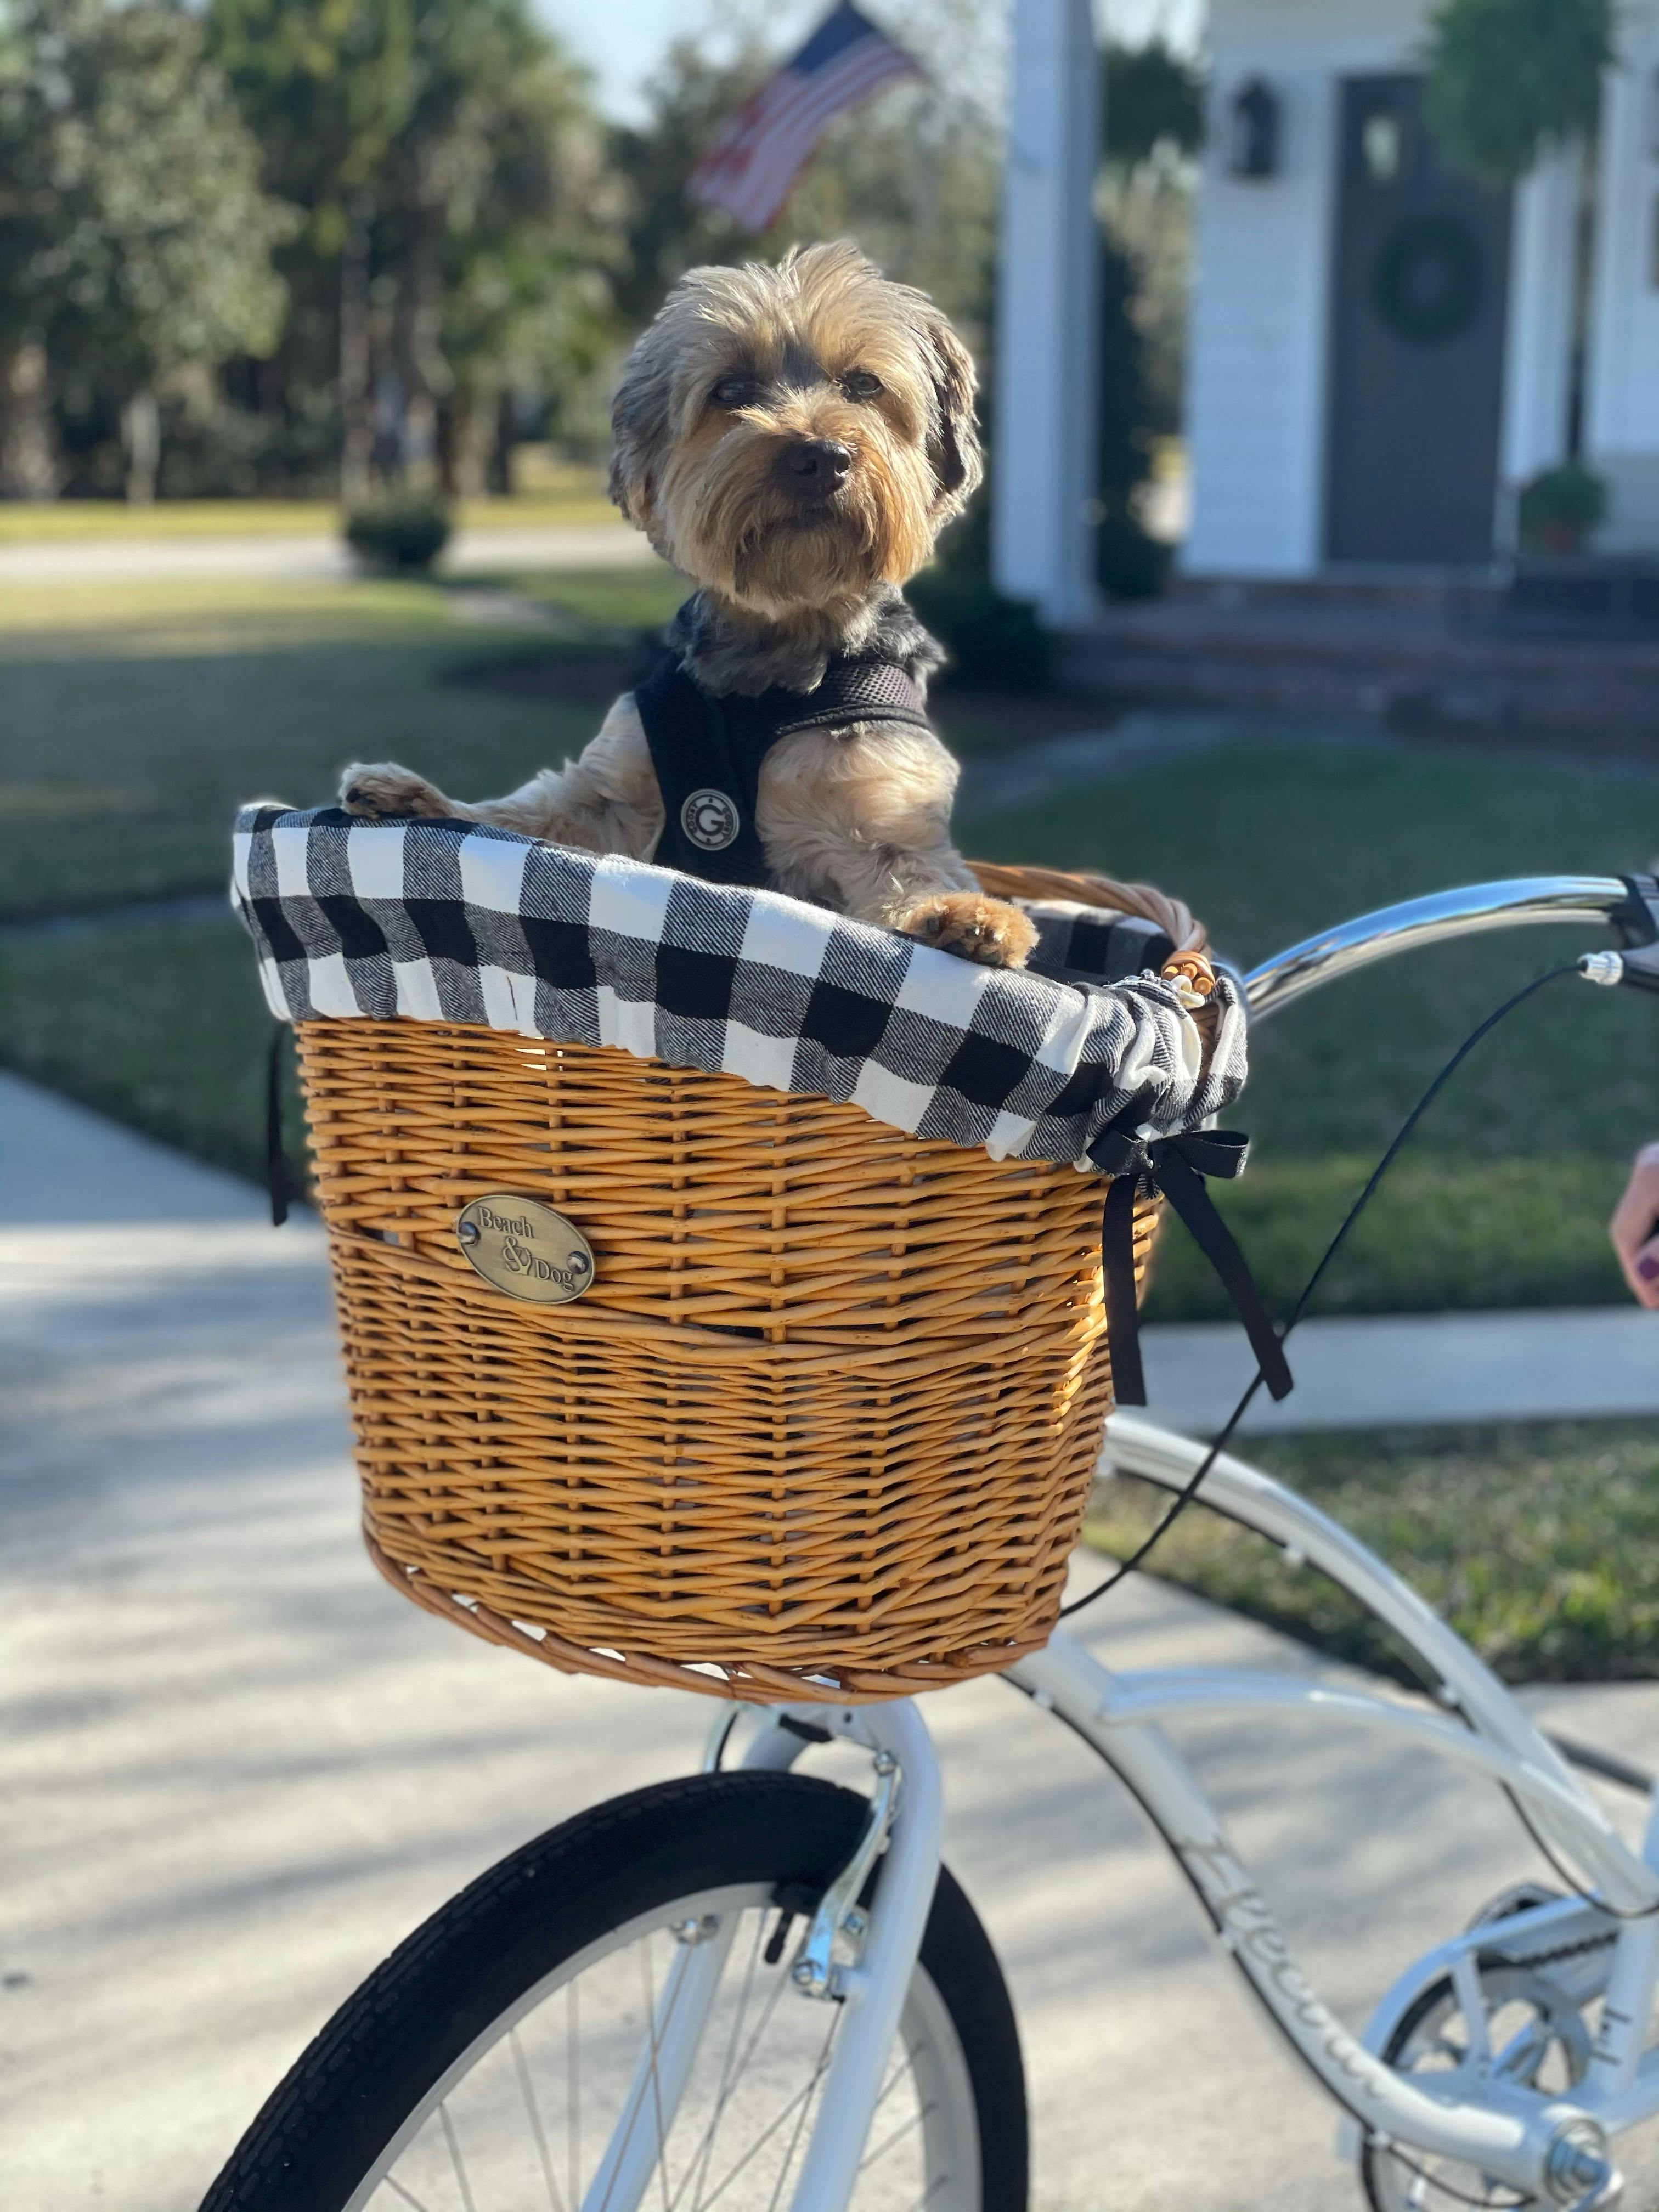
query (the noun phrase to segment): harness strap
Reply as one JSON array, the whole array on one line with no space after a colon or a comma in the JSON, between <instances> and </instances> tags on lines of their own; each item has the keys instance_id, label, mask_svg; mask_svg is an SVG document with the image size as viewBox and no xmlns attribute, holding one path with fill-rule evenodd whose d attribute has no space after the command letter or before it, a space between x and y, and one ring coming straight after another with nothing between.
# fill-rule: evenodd
<instances>
[{"instance_id":1,"label":"harness strap","mask_svg":"<svg viewBox=\"0 0 1659 2212\"><path fill-rule=\"evenodd\" d=\"M656 863L716 882L768 889L772 884L757 824L758 778L766 755L783 738L808 729L840 730L865 720L929 728L923 692L902 667L888 660L847 656L830 660L822 683L810 694L775 687L756 696L712 695L678 664L666 659L634 694L665 806L665 828L653 857Z\"/></svg>"}]
</instances>

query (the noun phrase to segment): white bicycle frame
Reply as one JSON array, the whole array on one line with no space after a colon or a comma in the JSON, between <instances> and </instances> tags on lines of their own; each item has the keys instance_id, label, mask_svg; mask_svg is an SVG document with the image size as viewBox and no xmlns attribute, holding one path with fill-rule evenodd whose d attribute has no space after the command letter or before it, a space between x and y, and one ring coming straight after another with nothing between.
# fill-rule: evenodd
<instances>
[{"instance_id":1,"label":"white bicycle frame","mask_svg":"<svg viewBox=\"0 0 1659 2212\"><path fill-rule=\"evenodd\" d=\"M1659 2112L1659 2049L1646 2039L1659 1973L1659 1791L1650 1803L1641 1852L1628 1849L1597 1803L1504 1686L1408 1586L1340 1526L1267 1474L1224 1454L1206 1479L1205 1503L1327 1574L1396 1633L1438 1687L1439 1714L1393 1696L1291 1676L1212 1669L1115 1674L1062 1631L1006 1678L1089 1743L1132 1792L1183 1870L1209 1923L1268 2014L1366 2142L1462 2161L1528 2197L1591 2211L1620 2194L1607 2147L1617 2134ZM1498 1784L1583 1890L1456 1936L1415 1962L1381 2003L1363 2039L1340 2022L1299 1968L1276 1918L1162 1723L1203 1713L1295 1711L1366 1723ZM792 2212L841 2212L849 2197L938 1874L940 1784L930 1737L912 1703L854 1707L757 1707L744 1765L785 1768L831 1735L873 1753L880 1781L860 1853L825 1898L793 1971L803 1996L846 2007ZM1245 979L1258 1017L1337 975L1414 944L1529 922L1607 922L1630 915L1632 888L1613 878L1553 878L1480 887L1389 909L1292 949ZM1606 1992L1587 2073L1570 2096L1551 2096L1482 2069L1480 1972L1494 1961L1521 1966L1563 1955L1567 1984ZM1455 2076L1403 2075L1379 2057L1411 2003L1440 1980L1449 1980L1468 2027L1471 2065ZM1109 1419L1101 1466L1179 1492L1199 1468L1207 1447L1119 1413ZM674 2033L696 2041L702 2014L678 1993ZM739 1716L722 1714L708 1763L718 1765ZM858 1901L884 1846L879 1890L866 1914ZM611 2187L611 2212L636 2202L637 2191ZM856 1951L855 1963L836 1964L836 1945Z\"/></svg>"}]
</instances>

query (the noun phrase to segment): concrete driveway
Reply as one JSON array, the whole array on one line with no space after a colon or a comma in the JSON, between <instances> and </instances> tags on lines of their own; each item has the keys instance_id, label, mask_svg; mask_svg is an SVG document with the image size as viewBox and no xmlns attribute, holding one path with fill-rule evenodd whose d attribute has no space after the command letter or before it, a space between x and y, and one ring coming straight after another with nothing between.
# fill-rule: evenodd
<instances>
[{"instance_id":1,"label":"concrete driveway","mask_svg":"<svg viewBox=\"0 0 1659 2212\"><path fill-rule=\"evenodd\" d=\"M104 585L112 581L157 581L192 577L253 577L280 580L345 580L360 573L338 536L243 535L211 538L91 540L0 546L0 586L34 583ZM618 524L501 527L458 532L441 562L441 574L477 574L503 570L646 565L657 558L641 533Z\"/></svg>"},{"instance_id":2,"label":"concrete driveway","mask_svg":"<svg viewBox=\"0 0 1659 2212\"><path fill-rule=\"evenodd\" d=\"M608 1794L695 1765L711 1708L701 1699L563 1679L471 1640L398 1601L362 1558L318 1230L305 1219L271 1233L252 1193L0 1078L0 1383L5 1410L0 1461L0 2086L8 2212L189 2212L255 2107L313 2032L385 1951L456 1887L520 1840ZM1024 2024L1042 2212L1354 2212L1358 2192L1334 2157L1331 2112L1256 2017L1143 1820L1077 1743L994 1682L927 1700L945 1765L950 1855L998 1942ZM1407 1960L1535 1864L1502 1803L1421 1762L1302 1722L1269 1733L1233 1722L1191 1733L1206 1771L1321 1983L1359 2017ZM1091 1622L1090 1638L1116 1665L1309 1665L1307 1654L1166 1588L1131 1585ZM1555 1692L1544 1702L1574 1731L1659 1759L1659 1689Z\"/></svg>"}]
</instances>

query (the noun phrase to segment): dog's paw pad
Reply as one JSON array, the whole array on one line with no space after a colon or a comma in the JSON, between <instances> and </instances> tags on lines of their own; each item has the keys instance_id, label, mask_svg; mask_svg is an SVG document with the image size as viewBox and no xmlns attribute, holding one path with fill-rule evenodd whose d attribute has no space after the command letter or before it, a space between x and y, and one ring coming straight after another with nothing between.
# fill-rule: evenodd
<instances>
[{"instance_id":1,"label":"dog's paw pad","mask_svg":"<svg viewBox=\"0 0 1659 2212\"><path fill-rule=\"evenodd\" d=\"M1007 968L1022 967L1036 942L1037 932L1027 915L1009 902L975 892L943 893L918 903L903 916L899 925L902 933L932 946L988 966Z\"/></svg>"},{"instance_id":2,"label":"dog's paw pad","mask_svg":"<svg viewBox=\"0 0 1659 2212\"><path fill-rule=\"evenodd\" d=\"M339 794L341 806L353 816L369 820L413 817L425 818L441 817L448 810L441 794L426 780L392 763L356 763L347 769L342 778Z\"/></svg>"}]
</instances>

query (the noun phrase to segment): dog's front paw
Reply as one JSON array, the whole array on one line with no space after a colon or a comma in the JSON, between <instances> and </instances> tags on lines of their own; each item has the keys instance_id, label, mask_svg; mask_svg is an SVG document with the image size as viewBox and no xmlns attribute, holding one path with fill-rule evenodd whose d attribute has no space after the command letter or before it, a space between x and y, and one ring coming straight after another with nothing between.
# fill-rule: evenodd
<instances>
[{"instance_id":1,"label":"dog's front paw","mask_svg":"<svg viewBox=\"0 0 1659 2212\"><path fill-rule=\"evenodd\" d=\"M1037 941L1037 931L1028 915L1020 908L977 891L957 891L930 896L908 908L896 924L901 933L939 949L990 967L1022 968Z\"/></svg>"},{"instance_id":2,"label":"dog's front paw","mask_svg":"<svg viewBox=\"0 0 1659 2212\"><path fill-rule=\"evenodd\" d=\"M406 817L436 818L447 815L451 808L442 794L426 780L394 763L354 763L343 773L339 794L341 806L353 816L369 820Z\"/></svg>"}]
</instances>

